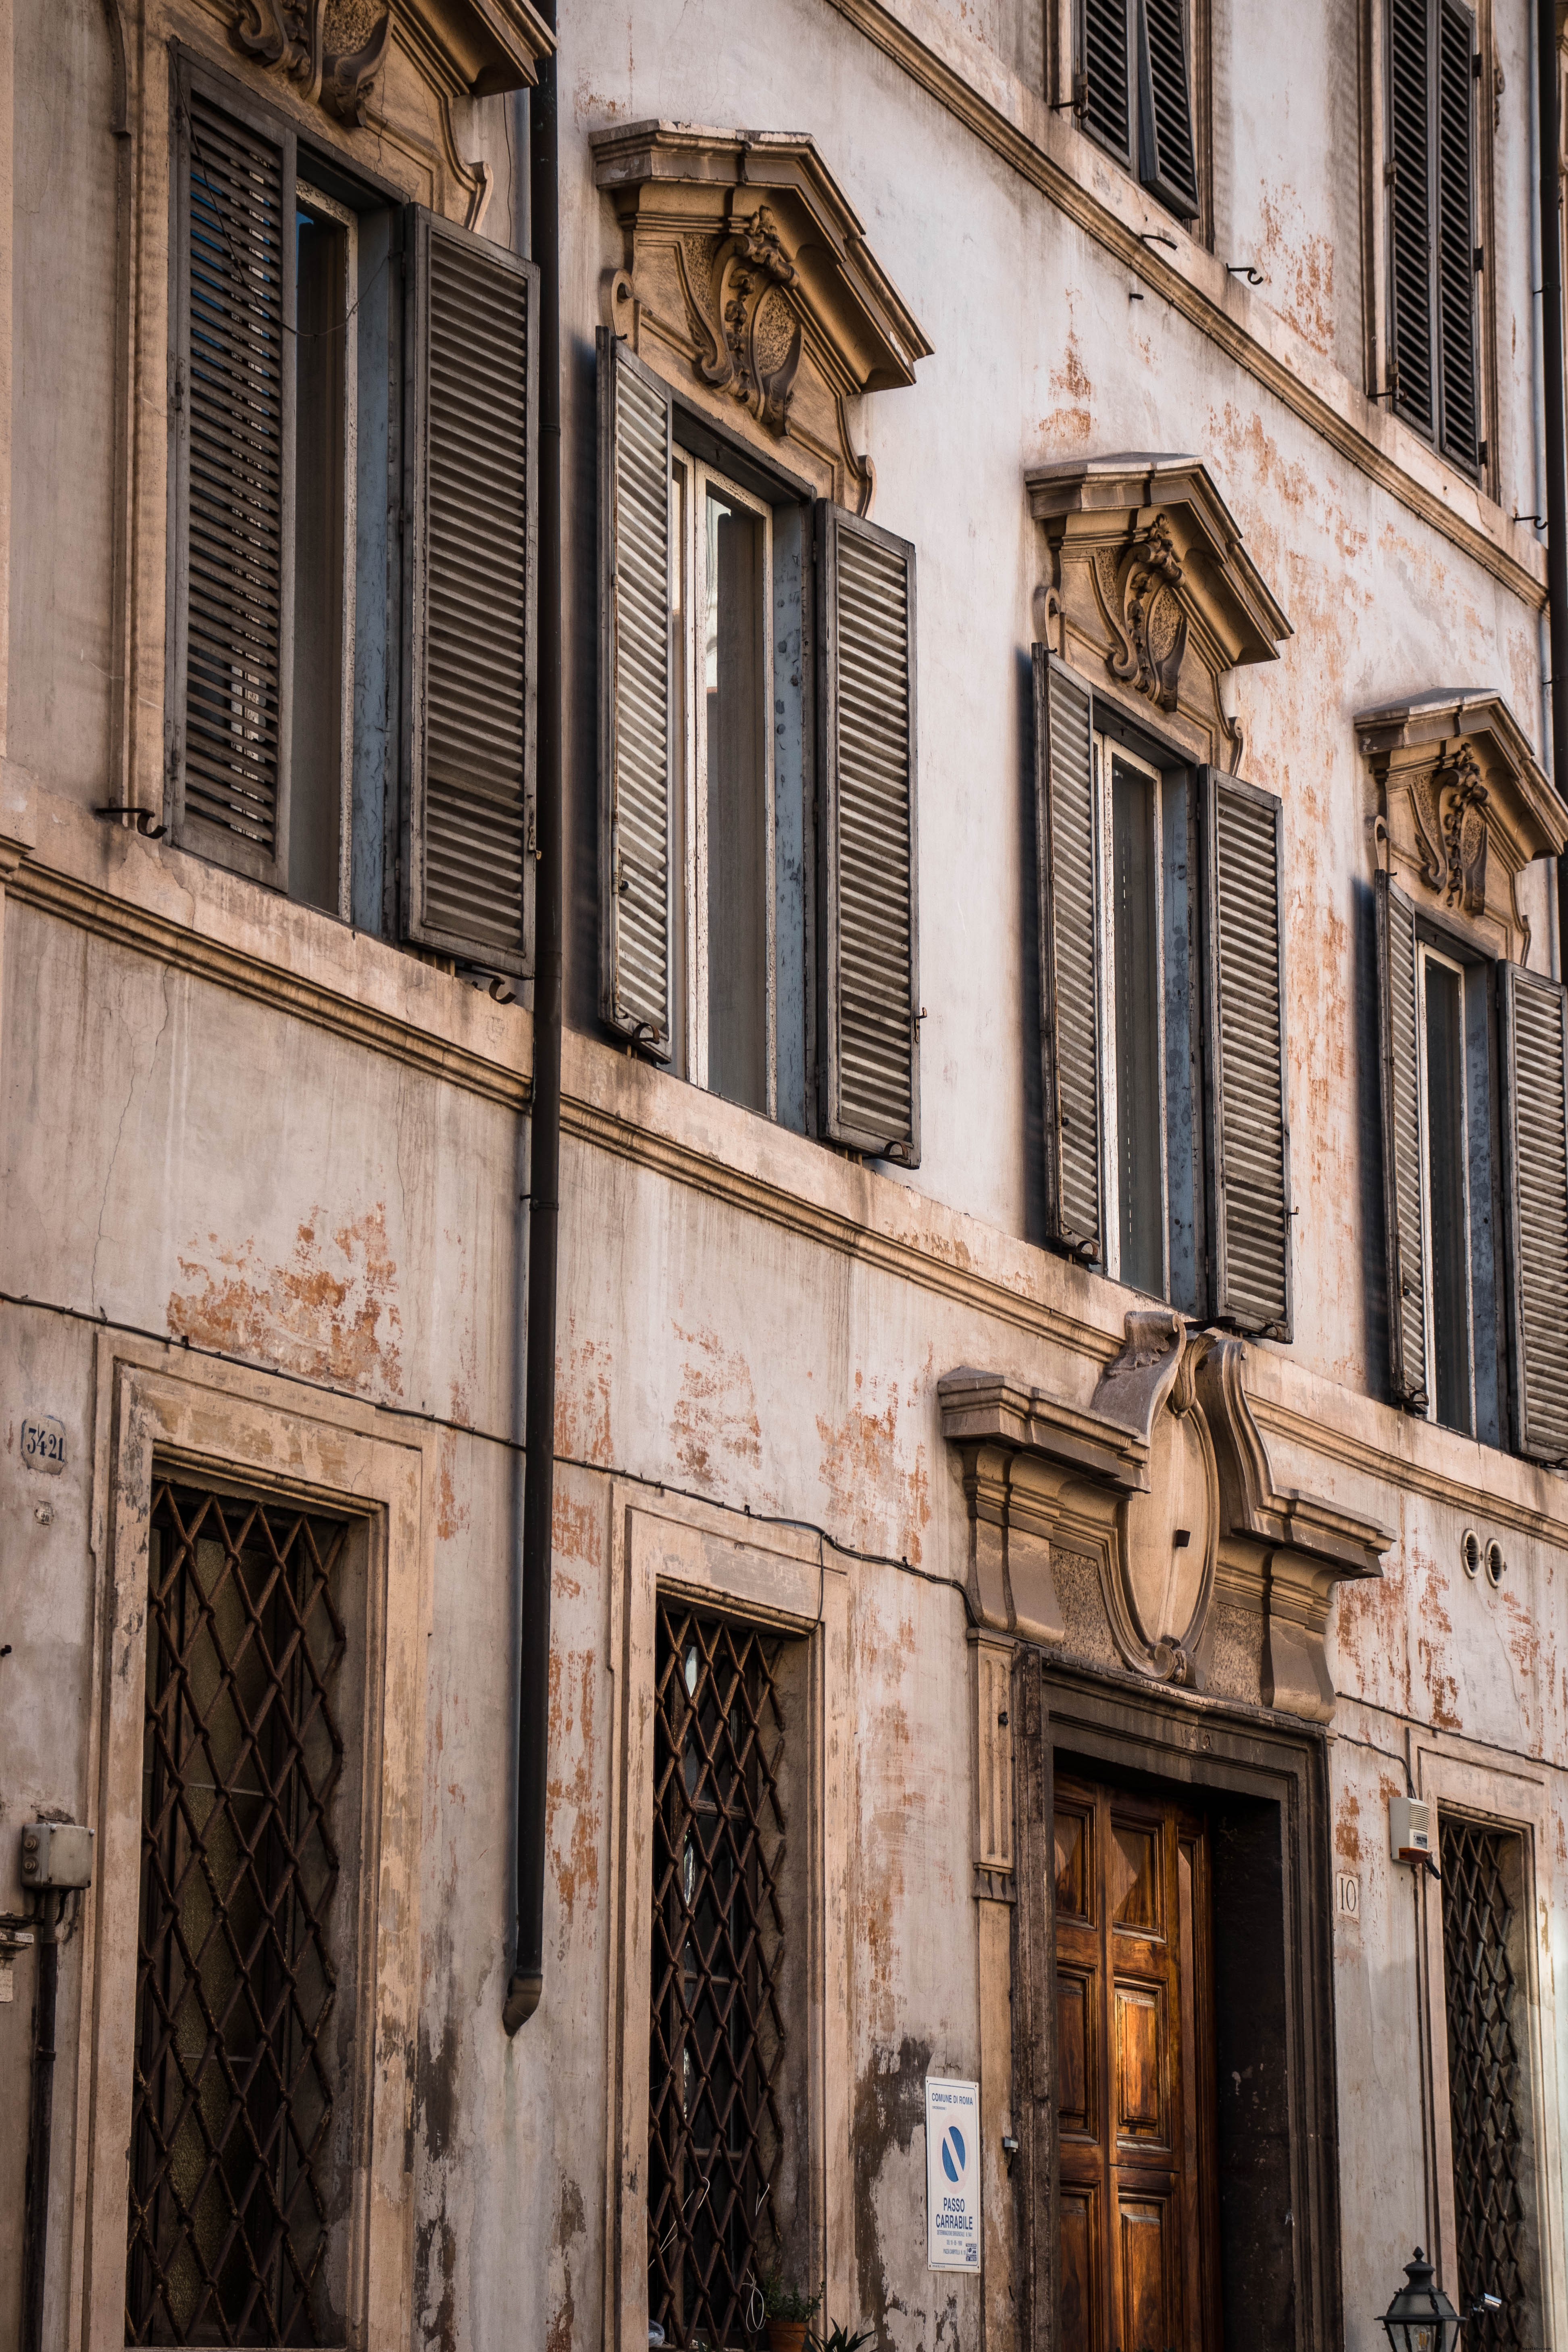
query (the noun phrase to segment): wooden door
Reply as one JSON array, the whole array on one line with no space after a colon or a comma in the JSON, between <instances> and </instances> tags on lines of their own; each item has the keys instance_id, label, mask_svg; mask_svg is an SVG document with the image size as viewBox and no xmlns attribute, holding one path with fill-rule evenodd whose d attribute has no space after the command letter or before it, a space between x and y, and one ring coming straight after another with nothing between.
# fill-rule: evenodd
<instances>
[{"instance_id":1,"label":"wooden door","mask_svg":"<svg viewBox=\"0 0 1568 2352\"><path fill-rule=\"evenodd\" d=\"M1209 1993L1207 1850L1203 1821L1174 1801L1058 1777L1055 1796L1055 1900L1059 2259L1058 2352L1218 2352L1215 2287L1212 2041Z\"/></svg>"}]
</instances>

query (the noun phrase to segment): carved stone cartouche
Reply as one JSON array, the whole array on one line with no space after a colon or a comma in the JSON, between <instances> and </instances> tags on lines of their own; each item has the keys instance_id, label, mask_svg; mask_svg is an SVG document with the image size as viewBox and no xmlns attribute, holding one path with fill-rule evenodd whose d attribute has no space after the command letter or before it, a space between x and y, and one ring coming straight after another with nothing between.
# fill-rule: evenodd
<instances>
[{"instance_id":1,"label":"carved stone cartouche","mask_svg":"<svg viewBox=\"0 0 1568 2352\"><path fill-rule=\"evenodd\" d=\"M1184 573L1166 517L1159 514L1146 530L1135 534L1125 552L1102 550L1096 562L1106 615L1118 641L1106 657L1110 675L1145 696L1164 712L1176 709L1181 668L1188 640L1189 620L1178 593Z\"/></svg>"},{"instance_id":2,"label":"carved stone cartouche","mask_svg":"<svg viewBox=\"0 0 1568 2352\"><path fill-rule=\"evenodd\" d=\"M309 103L319 103L345 123L361 126L374 80L384 60L392 27L392 11L379 0L236 0L232 37L243 51L287 72Z\"/></svg>"}]
</instances>

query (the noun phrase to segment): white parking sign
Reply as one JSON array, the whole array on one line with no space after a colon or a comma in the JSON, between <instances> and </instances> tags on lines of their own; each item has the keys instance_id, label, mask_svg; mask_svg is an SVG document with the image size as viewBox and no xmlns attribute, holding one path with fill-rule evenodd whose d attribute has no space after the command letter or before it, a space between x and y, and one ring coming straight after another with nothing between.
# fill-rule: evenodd
<instances>
[{"instance_id":1,"label":"white parking sign","mask_svg":"<svg viewBox=\"0 0 1568 2352\"><path fill-rule=\"evenodd\" d=\"M975 2083L927 2077L925 2084L928 2192L928 2265L934 2270L980 2270L979 2094Z\"/></svg>"}]
</instances>

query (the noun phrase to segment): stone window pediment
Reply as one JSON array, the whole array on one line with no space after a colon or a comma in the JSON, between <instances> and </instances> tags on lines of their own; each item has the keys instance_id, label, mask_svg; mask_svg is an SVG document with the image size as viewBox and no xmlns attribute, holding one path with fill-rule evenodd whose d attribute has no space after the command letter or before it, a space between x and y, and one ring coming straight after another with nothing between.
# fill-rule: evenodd
<instances>
[{"instance_id":1,"label":"stone window pediment","mask_svg":"<svg viewBox=\"0 0 1568 2352\"><path fill-rule=\"evenodd\" d=\"M1417 908L1459 920L1477 931L1492 953L1522 964L1529 954L1531 926L1519 907L1515 885L1524 866L1568 844L1568 813L1506 700L1492 689L1440 688L1362 712L1353 723L1377 794L1374 816L1385 832L1388 866Z\"/></svg>"},{"instance_id":2,"label":"stone window pediment","mask_svg":"<svg viewBox=\"0 0 1568 2352\"><path fill-rule=\"evenodd\" d=\"M1053 462L1026 475L1031 515L1043 528L1049 566L1037 595L1037 626L1041 638L1095 688L1135 710L1144 703L1196 759L1236 771L1242 756L1242 730L1223 705L1219 680L1239 665L1274 659L1291 625L1244 546L1241 532L1202 460L1188 455L1135 452Z\"/></svg>"},{"instance_id":3,"label":"stone window pediment","mask_svg":"<svg viewBox=\"0 0 1568 2352\"><path fill-rule=\"evenodd\" d=\"M915 366L932 348L871 251L861 224L807 135L704 129L662 121L646 121L594 133L596 185L612 199L623 237L622 265L606 284L607 323L643 358L712 415L772 444L789 443L823 493L865 514L873 488L870 464L852 445L848 404L865 393L912 384Z\"/></svg>"}]
</instances>

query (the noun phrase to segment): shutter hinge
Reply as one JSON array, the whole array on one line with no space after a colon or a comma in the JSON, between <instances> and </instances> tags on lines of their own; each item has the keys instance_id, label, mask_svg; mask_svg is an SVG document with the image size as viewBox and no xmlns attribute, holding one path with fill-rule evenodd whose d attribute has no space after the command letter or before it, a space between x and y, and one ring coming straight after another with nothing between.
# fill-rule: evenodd
<instances>
[{"instance_id":1,"label":"shutter hinge","mask_svg":"<svg viewBox=\"0 0 1568 2352\"><path fill-rule=\"evenodd\" d=\"M1396 184L1398 177L1398 161L1395 156L1385 163L1384 173L1384 179L1385 186L1393 186Z\"/></svg>"},{"instance_id":2,"label":"shutter hinge","mask_svg":"<svg viewBox=\"0 0 1568 2352\"><path fill-rule=\"evenodd\" d=\"M1479 80L1482 78L1483 70L1483 65L1481 56L1479 49L1472 54L1472 78Z\"/></svg>"},{"instance_id":3,"label":"shutter hinge","mask_svg":"<svg viewBox=\"0 0 1568 2352\"><path fill-rule=\"evenodd\" d=\"M525 848L527 853L538 857L540 854L537 844L536 817L534 809L530 807L527 817L525 838Z\"/></svg>"},{"instance_id":4,"label":"shutter hinge","mask_svg":"<svg viewBox=\"0 0 1568 2352\"><path fill-rule=\"evenodd\" d=\"M172 403L174 410L177 413L184 411L185 401L184 368L183 360L177 358L174 364Z\"/></svg>"},{"instance_id":5,"label":"shutter hinge","mask_svg":"<svg viewBox=\"0 0 1568 2352\"><path fill-rule=\"evenodd\" d=\"M1474 270L1479 274L1484 270L1485 263L1485 250L1484 246L1477 246L1474 249Z\"/></svg>"}]
</instances>

